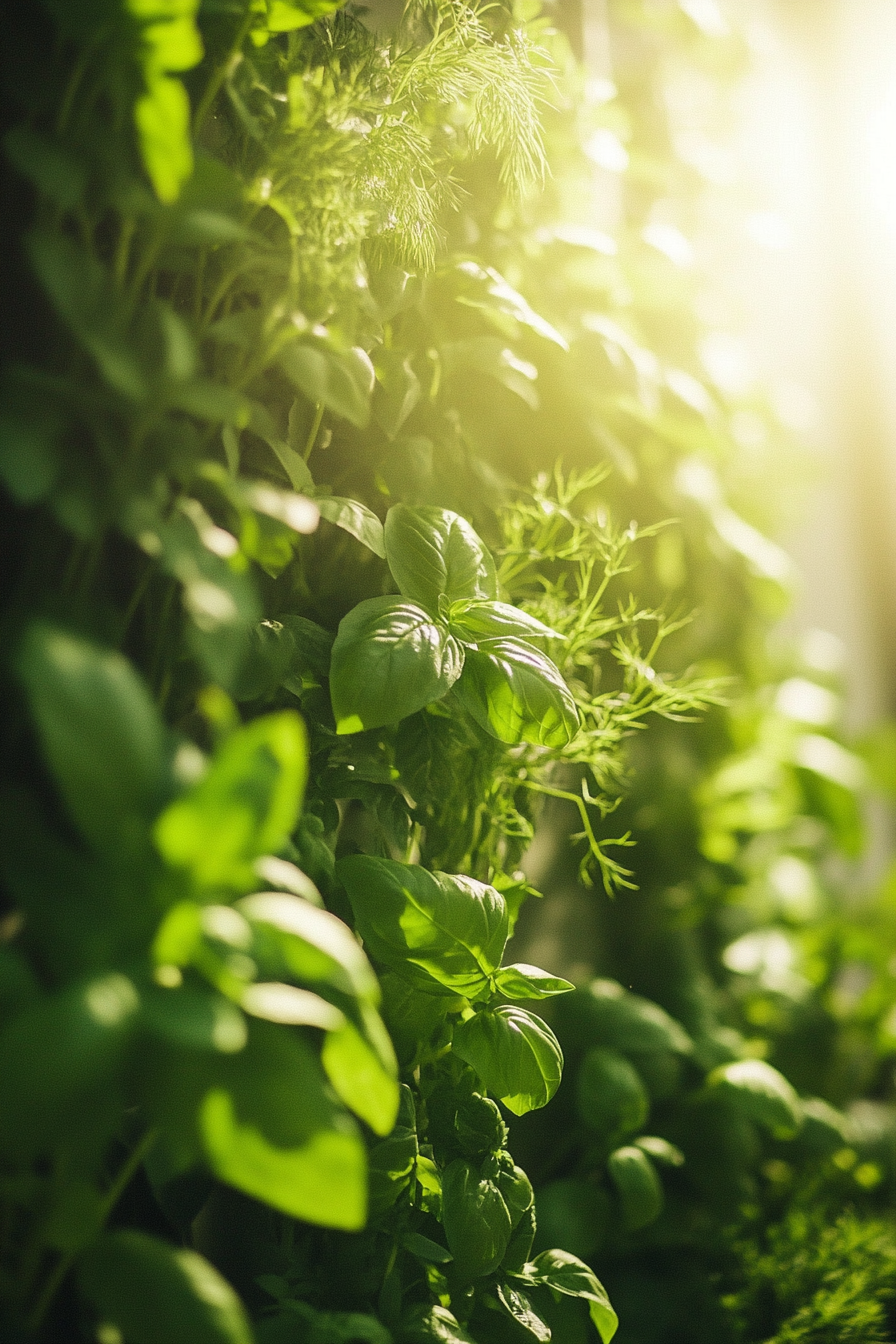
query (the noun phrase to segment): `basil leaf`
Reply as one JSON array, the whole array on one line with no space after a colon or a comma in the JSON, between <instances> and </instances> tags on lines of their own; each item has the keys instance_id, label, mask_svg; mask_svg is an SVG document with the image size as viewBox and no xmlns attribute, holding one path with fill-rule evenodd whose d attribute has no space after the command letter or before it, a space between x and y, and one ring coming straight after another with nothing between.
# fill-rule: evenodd
<instances>
[{"instance_id":1,"label":"basil leaf","mask_svg":"<svg viewBox=\"0 0 896 1344\"><path fill-rule=\"evenodd\" d=\"M576 1103L580 1118L588 1128L617 1141L638 1130L646 1121L649 1110L649 1100L643 1081L634 1067L624 1056L600 1047L595 1047L587 1052L581 1062L576 1079Z\"/></svg>"},{"instance_id":2,"label":"basil leaf","mask_svg":"<svg viewBox=\"0 0 896 1344\"><path fill-rule=\"evenodd\" d=\"M496 991L505 997L517 1000L532 1000L541 999L568 992L574 989L573 983L561 978L552 976L547 972L537 967L523 963L500 967L495 976Z\"/></svg>"},{"instance_id":3,"label":"basil leaf","mask_svg":"<svg viewBox=\"0 0 896 1344\"><path fill-rule=\"evenodd\" d=\"M435 614L439 608L439 598L444 595L450 602L466 599L494 599L498 591L493 558L469 523L453 511L431 506L412 506L397 504L388 511L385 526L386 555L394 578L403 595L420 602Z\"/></svg>"},{"instance_id":4,"label":"basil leaf","mask_svg":"<svg viewBox=\"0 0 896 1344\"><path fill-rule=\"evenodd\" d=\"M338 734L348 734L396 722L446 694L462 672L464 654L461 647L442 623L433 620L420 607L393 597L381 597L361 602L341 621L332 650L330 688Z\"/></svg>"},{"instance_id":5,"label":"basil leaf","mask_svg":"<svg viewBox=\"0 0 896 1344\"><path fill-rule=\"evenodd\" d=\"M366 1219L366 1152L364 1143L351 1118L332 1101L317 1060L302 1040L286 1028L254 1020L249 1027L249 1043L241 1053L222 1058L218 1075L220 1082L206 1093L200 1105L199 1121L204 1150L212 1172L222 1180L296 1218L327 1226L357 1231Z\"/></svg>"},{"instance_id":6,"label":"basil leaf","mask_svg":"<svg viewBox=\"0 0 896 1344\"><path fill-rule=\"evenodd\" d=\"M512 1230L510 1213L497 1185L490 1179L482 1177L473 1164L457 1158L444 1171L442 1177L442 1220L448 1244L454 1258L456 1271L464 1278L479 1277L494 1272L503 1258Z\"/></svg>"},{"instance_id":7,"label":"basil leaf","mask_svg":"<svg viewBox=\"0 0 896 1344\"><path fill-rule=\"evenodd\" d=\"M284 972L306 982L329 985L340 992L373 1004L378 1001L379 993L377 982L370 964L347 925L330 912L317 908L304 899L282 892L260 892L237 901L235 907L252 925L256 938L251 950L256 960L267 969Z\"/></svg>"},{"instance_id":8,"label":"basil leaf","mask_svg":"<svg viewBox=\"0 0 896 1344\"><path fill-rule=\"evenodd\" d=\"M590 1268L575 1256L563 1250L556 1249L543 1252L526 1268L526 1281L533 1284L544 1284L558 1293L587 1300L592 1320L604 1344L609 1344L618 1327L618 1318L610 1303L607 1293Z\"/></svg>"},{"instance_id":9,"label":"basil leaf","mask_svg":"<svg viewBox=\"0 0 896 1344\"><path fill-rule=\"evenodd\" d=\"M499 1283L496 1288L497 1296L502 1306L520 1327L540 1344L548 1344L551 1339L551 1330L541 1318L535 1313L529 1300L523 1292L513 1288L508 1283Z\"/></svg>"},{"instance_id":10,"label":"basil leaf","mask_svg":"<svg viewBox=\"0 0 896 1344\"><path fill-rule=\"evenodd\" d=\"M369 1007L364 1015L364 1033L348 1020L337 1030L328 1033L322 1049L322 1064L339 1098L379 1135L386 1136L392 1131L398 1114L399 1090L397 1079L398 1067L389 1037L379 1018Z\"/></svg>"},{"instance_id":11,"label":"basil leaf","mask_svg":"<svg viewBox=\"0 0 896 1344\"><path fill-rule=\"evenodd\" d=\"M565 746L578 731L579 719L574 701L556 665L538 650L522 640L509 637L482 642L476 649L467 650L462 676L454 689L458 700L481 727L501 741L509 743L528 742L548 746Z\"/></svg>"},{"instance_id":12,"label":"basil leaf","mask_svg":"<svg viewBox=\"0 0 896 1344\"><path fill-rule=\"evenodd\" d=\"M467 877L428 872L421 867L358 854L341 859L337 865L337 874L347 890L359 931L371 956L435 992L437 985L474 999L491 993L490 977L500 963L508 931L507 909L501 895L491 887Z\"/></svg>"},{"instance_id":13,"label":"basil leaf","mask_svg":"<svg viewBox=\"0 0 896 1344\"><path fill-rule=\"evenodd\" d=\"M573 1037L584 1049L589 1045L604 1045L623 1053L637 1056L662 1050L688 1055L694 1046L685 1029L661 1007L649 1000L625 990L621 984L613 980L597 979L585 990L578 990L558 1005L564 1037Z\"/></svg>"},{"instance_id":14,"label":"basil leaf","mask_svg":"<svg viewBox=\"0 0 896 1344\"><path fill-rule=\"evenodd\" d=\"M394 439L420 399L421 393L420 383L407 355L400 351L381 348L374 357L377 380L373 398L373 415L377 423L389 439Z\"/></svg>"},{"instance_id":15,"label":"basil leaf","mask_svg":"<svg viewBox=\"0 0 896 1344\"><path fill-rule=\"evenodd\" d=\"M525 640L538 639L563 639L560 634L526 612L512 605L495 601L473 601L453 604L449 614L449 628L458 639L467 644L476 644L481 640L509 637L517 637Z\"/></svg>"},{"instance_id":16,"label":"basil leaf","mask_svg":"<svg viewBox=\"0 0 896 1344\"><path fill-rule=\"evenodd\" d=\"M402 1319L402 1330L400 1338L403 1344L474 1344L472 1338L447 1308L440 1305L429 1307L422 1305L412 1308Z\"/></svg>"},{"instance_id":17,"label":"basil leaf","mask_svg":"<svg viewBox=\"0 0 896 1344\"><path fill-rule=\"evenodd\" d=\"M636 1230L652 1222L657 1218L663 1207L663 1190L653 1164L641 1148L632 1145L617 1149L608 1157L608 1171L619 1195L625 1222L629 1230Z\"/></svg>"},{"instance_id":18,"label":"basil leaf","mask_svg":"<svg viewBox=\"0 0 896 1344\"><path fill-rule=\"evenodd\" d=\"M408 1086L399 1083L399 1108L396 1126L386 1138L372 1146L369 1152L369 1182L371 1213L374 1217L392 1206L411 1181L419 1154L413 1096Z\"/></svg>"},{"instance_id":19,"label":"basil leaf","mask_svg":"<svg viewBox=\"0 0 896 1344\"><path fill-rule=\"evenodd\" d=\"M520 1115L545 1105L553 1095L560 1081L563 1061L562 1051L552 1032L540 1018L518 1007L504 1006L479 1012L455 1028L452 1048L457 1055L474 1069L488 1089L514 1114Z\"/></svg>"},{"instance_id":20,"label":"basil leaf","mask_svg":"<svg viewBox=\"0 0 896 1344\"><path fill-rule=\"evenodd\" d=\"M370 419L370 399L374 381L374 368L364 351L357 348L344 352L297 342L281 352L278 359L281 369L295 386L312 402L321 403L335 413L360 428L364 428Z\"/></svg>"},{"instance_id":21,"label":"basil leaf","mask_svg":"<svg viewBox=\"0 0 896 1344\"><path fill-rule=\"evenodd\" d=\"M762 1060L748 1059L719 1066L708 1076L707 1086L710 1091L724 1098L746 1118L763 1126L779 1139L793 1138L802 1125L802 1112L798 1096L789 1082L780 1072Z\"/></svg>"},{"instance_id":22,"label":"basil leaf","mask_svg":"<svg viewBox=\"0 0 896 1344\"><path fill-rule=\"evenodd\" d=\"M155 842L163 857L173 866L187 869L199 887L251 887L255 879L253 860L280 848L295 823L307 776L307 741L304 727L297 714L287 711L257 719L230 735L216 754L205 776L188 792L173 802L159 817L155 827Z\"/></svg>"},{"instance_id":23,"label":"basil leaf","mask_svg":"<svg viewBox=\"0 0 896 1344\"><path fill-rule=\"evenodd\" d=\"M104 1234L86 1253L79 1264L78 1278L81 1290L102 1316L132 1344L155 1344L164 1339L167 1344L252 1344L253 1332L240 1300L231 1286L206 1259L190 1249L179 1249L146 1233L127 1229Z\"/></svg>"},{"instance_id":24,"label":"basil leaf","mask_svg":"<svg viewBox=\"0 0 896 1344\"><path fill-rule=\"evenodd\" d=\"M348 533L381 558L385 558L385 547L383 526L377 515L364 505L355 500L341 497L320 495L315 497L314 502L321 516Z\"/></svg>"}]
</instances>

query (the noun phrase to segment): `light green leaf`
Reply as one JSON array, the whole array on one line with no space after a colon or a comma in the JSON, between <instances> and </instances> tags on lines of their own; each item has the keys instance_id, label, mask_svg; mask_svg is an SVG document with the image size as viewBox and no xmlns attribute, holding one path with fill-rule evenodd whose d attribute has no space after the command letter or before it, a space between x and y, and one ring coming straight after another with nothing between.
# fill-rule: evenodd
<instances>
[{"instance_id":1,"label":"light green leaf","mask_svg":"<svg viewBox=\"0 0 896 1344\"><path fill-rule=\"evenodd\" d=\"M507 743L529 742L549 746L565 746L578 731L579 721L575 703L558 669L544 654L522 640L509 637L481 642L477 649L467 649L463 674L454 690L460 702L476 721L492 735Z\"/></svg>"},{"instance_id":2,"label":"light green leaf","mask_svg":"<svg viewBox=\"0 0 896 1344\"><path fill-rule=\"evenodd\" d=\"M507 910L501 895L493 888L468 877L429 872L420 866L356 854L339 860L336 873L348 892L359 932L373 957L437 993L436 985L474 999L490 994L490 978L500 963L508 931Z\"/></svg>"},{"instance_id":3,"label":"light green leaf","mask_svg":"<svg viewBox=\"0 0 896 1344\"><path fill-rule=\"evenodd\" d=\"M525 1278L527 1282L546 1285L558 1293L587 1300L592 1320L604 1344L609 1344L618 1327L618 1318L610 1303L607 1293L590 1268L575 1256L563 1250L557 1249L543 1252L530 1264L526 1266Z\"/></svg>"},{"instance_id":4,"label":"light green leaf","mask_svg":"<svg viewBox=\"0 0 896 1344\"><path fill-rule=\"evenodd\" d=\"M190 104L186 90L180 80L154 72L149 79L146 91L137 99L134 109L134 117L143 163L157 195L162 202L169 203L177 199L184 184L192 174L194 161L190 131Z\"/></svg>"},{"instance_id":5,"label":"light green leaf","mask_svg":"<svg viewBox=\"0 0 896 1344\"><path fill-rule=\"evenodd\" d=\"M487 1089L515 1114L520 1115L545 1105L553 1095L560 1081L563 1063L562 1051L553 1033L540 1018L518 1007L504 1006L479 1012L455 1028L452 1050L475 1070Z\"/></svg>"},{"instance_id":6,"label":"light green leaf","mask_svg":"<svg viewBox=\"0 0 896 1344\"><path fill-rule=\"evenodd\" d=\"M538 967L523 963L500 967L495 976L495 987L497 992L507 998L521 1000L537 1000L568 992L574 989L573 983L561 978L553 976Z\"/></svg>"},{"instance_id":7,"label":"light green leaf","mask_svg":"<svg viewBox=\"0 0 896 1344\"><path fill-rule=\"evenodd\" d=\"M334 496L319 495L314 499L321 516L350 534L380 558L385 558L385 547L383 526L376 514L356 500Z\"/></svg>"},{"instance_id":8,"label":"light green leaf","mask_svg":"<svg viewBox=\"0 0 896 1344\"><path fill-rule=\"evenodd\" d=\"M374 382L374 370L368 356L359 347L343 352L299 342L288 347L280 354L278 362L290 381L314 403L321 403L330 410L360 428L366 427L370 416L370 399Z\"/></svg>"},{"instance_id":9,"label":"light green leaf","mask_svg":"<svg viewBox=\"0 0 896 1344\"><path fill-rule=\"evenodd\" d=\"M802 1112L798 1096L789 1082L780 1072L764 1061L755 1059L746 1059L723 1065L712 1071L707 1080L707 1087L711 1093L723 1097L742 1115L769 1130L776 1137L784 1139L792 1138L802 1126Z\"/></svg>"},{"instance_id":10,"label":"light green leaf","mask_svg":"<svg viewBox=\"0 0 896 1344\"><path fill-rule=\"evenodd\" d=\"M173 866L187 869L198 887L244 888L254 882L253 860L280 848L296 821L307 776L307 747L304 726L297 715L288 711L254 720L231 735L217 751L204 777L187 793L173 802L160 816L155 827L156 844L163 857Z\"/></svg>"},{"instance_id":11,"label":"light green leaf","mask_svg":"<svg viewBox=\"0 0 896 1344\"><path fill-rule=\"evenodd\" d=\"M179 1249L144 1233L128 1229L105 1234L84 1255L78 1267L79 1287L104 1320L116 1327L128 1344L224 1344L252 1344L253 1336L246 1312L232 1287L209 1262L192 1250Z\"/></svg>"},{"instance_id":12,"label":"light green leaf","mask_svg":"<svg viewBox=\"0 0 896 1344\"><path fill-rule=\"evenodd\" d=\"M519 323L565 351L569 349L567 341L554 327L532 309L524 297L511 287L507 281L495 270L482 268L472 261L459 263L457 271L463 278L463 287L457 297L457 302L483 311L496 319L495 325L509 335L514 334L499 319L503 317Z\"/></svg>"},{"instance_id":13,"label":"light green leaf","mask_svg":"<svg viewBox=\"0 0 896 1344\"><path fill-rule=\"evenodd\" d=\"M307 26L317 18L333 12L341 4L343 0L266 0L267 16L267 27L270 32L288 32Z\"/></svg>"},{"instance_id":14,"label":"light green leaf","mask_svg":"<svg viewBox=\"0 0 896 1344\"><path fill-rule=\"evenodd\" d=\"M320 985L330 985L338 991L376 1005L379 999L379 989L371 966L350 929L334 915L296 896L281 892L260 892L236 901L235 909L249 920L255 931L257 944L253 950L261 966L278 957L287 972L304 981Z\"/></svg>"},{"instance_id":15,"label":"light green leaf","mask_svg":"<svg viewBox=\"0 0 896 1344\"><path fill-rule=\"evenodd\" d=\"M452 604L448 618L450 631L465 644L476 645L479 641L510 637L516 637L524 640L541 639L562 639L560 634L518 607L495 601L471 601Z\"/></svg>"},{"instance_id":16,"label":"light green leaf","mask_svg":"<svg viewBox=\"0 0 896 1344\"><path fill-rule=\"evenodd\" d=\"M382 348L373 356L377 379L373 400L373 414L377 423L391 440L396 436L415 407L421 396L420 384L406 354L400 351Z\"/></svg>"},{"instance_id":17,"label":"light green leaf","mask_svg":"<svg viewBox=\"0 0 896 1344\"><path fill-rule=\"evenodd\" d=\"M392 597L373 598L359 604L341 621L332 650L330 690L339 734L353 733L395 722L445 695L459 677L463 664L463 651L444 625L431 619L419 606Z\"/></svg>"},{"instance_id":18,"label":"light green leaf","mask_svg":"<svg viewBox=\"0 0 896 1344\"><path fill-rule=\"evenodd\" d=\"M328 1034L322 1049L322 1063L337 1095L380 1136L388 1135L394 1127L398 1111L399 1093L397 1078L398 1068L391 1042L379 1018L369 1008L364 1018L366 1031L363 1035L351 1021Z\"/></svg>"},{"instance_id":19,"label":"light green leaf","mask_svg":"<svg viewBox=\"0 0 896 1344\"><path fill-rule=\"evenodd\" d=\"M289 1029L257 1021L250 1025L250 1040L245 1050L222 1061L222 1084L206 1093L200 1108L200 1129L207 1160L216 1176L291 1216L330 1227L358 1230L366 1218L366 1155L364 1143L352 1120L329 1099L321 1070L312 1052Z\"/></svg>"},{"instance_id":20,"label":"light green leaf","mask_svg":"<svg viewBox=\"0 0 896 1344\"><path fill-rule=\"evenodd\" d=\"M469 523L459 515L449 510L428 506L413 507L398 503L388 511L385 526L386 555L394 578L404 596L420 602L432 613L438 613L441 595L451 602L467 599L494 599L498 593L493 557Z\"/></svg>"},{"instance_id":21,"label":"light green leaf","mask_svg":"<svg viewBox=\"0 0 896 1344\"><path fill-rule=\"evenodd\" d=\"M482 1177L476 1167L462 1159L455 1159L444 1171L442 1177L442 1222L458 1275L470 1279L492 1273L502 1261L512 1230L511 1217L499 1188L492 1180Z\"/></svg>"},{"instance_id":22,"label":"light green leaf","mask_svg":"<svg viewBox=\"0 0 896 1344\"><path fill-rule=\"evenodd\" d=\"M240 998L241 1007L251 1015L268 1021L291 1025L304 1025L316 1027L326 1031L336 1031L343 1027L345 1020L344 1013L316 993L281 982L256 982L246 986Z\"/></svg>"},{"instance_id":23,"label":"light green leaf","mask_svg":"<svg viewBox=\"0 0 896 1344\"><path fill-rule=\"evenodd\" d=\"M43 750L71 816L94 849L115 859L134 857L146 849L148 824L163 798L167 780L167 752L162 724L148 693L130 664L118 653L100 647L47 624L35 623L29 628L19 650L17 664L25 686Z\"/></svg>"},{"instance_id":24,"label":"light green leaf","mask_svg":"<svg viewBox=\"0 0 896 1344\"><path fill-rule=\"evenodd\" d=\"M630 1145L615 1150L608 1158L608 1171L619 1195L626 1226L632 1231L653 1222L659 1215L663 1206L663 1191L654 1166L641 1147Z\"/></svg>"}]
</instances>

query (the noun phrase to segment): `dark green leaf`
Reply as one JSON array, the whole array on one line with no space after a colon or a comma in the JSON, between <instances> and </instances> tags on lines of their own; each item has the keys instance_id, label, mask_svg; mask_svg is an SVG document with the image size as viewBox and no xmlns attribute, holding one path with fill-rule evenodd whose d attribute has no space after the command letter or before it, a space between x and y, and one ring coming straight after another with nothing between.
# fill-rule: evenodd
<instances>
[{"instance_id":1,"label":"dark green leaf","mask_svg":"<svg viewBox=\"0 0 896 1344\"><path fill-rule=\"evenodd\" d=\"M421 867L368 856L348 856L337 863L337 874L347 889L359 932L373 957L433 991L437 985L474 999L490 993L489 979L499 965L507 935L507 910L501 897L493 888L468 877L429 872Z\"/></svg>"},{"instance_id":2,"label":"dark green leaf","mask_svg":"<svg viewBox=\"0 0 896 1344\"><path fill-rule=\"evenodd\" d=\"M132 982L121 974L111 972L31 1003L8 1023L0 1035L0 1148L17 1158L38 1154L59 1133L74 1125L81 1106L92 1105L96 1088L109 1085L134 1026L140 1000Z\"/></svg>"},{"instance_id":3,"label":"dark green leaf","mask_svg":"<svg viewBox=\"0 0 896 1344\"><path fill-rule=\"evenodd\" d=\"M541 1019L518 1007L504 1006L479 1012L454 1029L453 1051L474 1069L488 1089L514 1114L520 1115L545 1105L553 1095L560 1081L563 1061L561 1049L554 1035Z\"/></svg>"},{"instance_id":4,"label":"dark green leaf","mask_svg":"<svg viewBox=\"0 0 896 1344\"><path fill-rule=\"evenodd\" d=\"M608 1158L608 1171L619 1195L626 1226L632 1231L653 1222L664 1207L662 1187L653 1164L641 1148L631 1145L616 1149Z\"/></svg>"},{"instance_id":5,"label":"dark green leaf","mask_svg":"<svg viewBox=\"0 0 896 1344\"><path fill-rule=\"evenodd\" d=\"M627 991L616 981L599 979L592 982L587 990L579 990L558 1004L561 1023L582 1049L592 1045L604 1045L623 1053L637 1056L662 1050L686 1055L694 1049L691 1040L679 1023L655 1003Z\"/></svg>"},{"instance_id":6,"label":"dark green leaf","mask_svg":"<svg viewBox=\"0 0 896 1344\"><path fill-rule=\"evenodd\" d=\"M154 1033L185 1047L232 1053L243 1048L247 1037L245 1019L239 1009L222 995L196 987L164 988L152 986L143 991L141 1005L141 1025Z\"/></svg>"},{"instance_id":7,"label":"dark green leaf","mask_svg":"<svg viewBox=\"0 0 896 1344\"><path fill-rule=\"evenodd\" d=\"M440 1305L429 1307L421 1305L413 1308L403 1316L400 1337L400 1344L476 1344L471 1337L447 1308Z\"/></svg>"},{"instance_id":8,"label":"dark green leaf","mask_svg":"<svg viewBox=\"0 0 896 1344\"><path fill-rule=\"evenodd\" d=\"M159 818L155 828L156 845L169 863L188 870L199 887L250 887L254 879L253 860L278 849L295 823L307 775L307 748L304 728L299 717L290 711L260 718L234 732L216 753L205 776L189 792L173 802Z\"/></svg>"},{"instance_id":9,"label":"dark green leaf","mask_svg":"<svg viewBox=\"0 0 896 1344\"><path fill-rule=\"evenodd\" d=\"M541 1318L535 1313L529 1300L523 1292L512 1287L507 1283L499 1283L496 1288L497 1297L507 1312L522 1329L541 1344L548 1344L551 1339L551 1330Z\"/></svg>"},{"instance_id":10,"label":"dark green leaf","mask_svg":"<svg viewBox=\"0 0 896 1344\"><path fill-rule=\"evenodd\" d=\"M419 1259L427 1263L442 1264L449 1263L453 1258L451 1254L445 1247L418 1233L411 1232L404 1235L401 1242L404 1248Z\"/></svg>"},{"instance_id":11,"label":"dark green leaf","mask_svg":"<svg viewBox=\"0 0 896 1344\"><path fill-rule=\"evenodd\" d=\"M459 701L477 722L499 740L509 743L525 741L548 746L565 746L578 731L579 721L574 700L556 666L533 646L514 638L503 638L480 643L477 649L467 649L463 673L454 691Z\"/></svg>"},{"instance_id":12,"label":"dark green leaf","mask_svg":"<svg viewBox=\"0 0 896 1344\"><path fill-rule=\"evenodd\" d=\"M397 1123L391 1134L380 1142L372 1145L369 1152L369 1177L371 1212L374 1216L390 1208L410 1183L419 1154L413 1094L407 1085L399 1084L399 1109Z\"/></svg>"},{"instance_id":13,"label":"dark green leaf","mask_svg":"<svg viewBox=\"0 0 896 1344\"><path fill-rule=\"evenodd\" d=\"M229 1284L207 1260L190 1250L176 1248L142 1232L123 1230L105 1234L82 1257L78 1273L80 1288L104 1320L117 1327L128 1344L224 1344L252 1344L252 1330L240 1300Z\"/></svg>"},{"instance_id":14,"label":"dark green leaf","mask_svg":"<svg viewBox=\"0 0 896 1344\"><path fill-rule=\"evenodd\" d=\"M450 602L475 599L494 599L498 593L493 558L468 521L450 510L427 506L413 507L398 503L388 511L385 526L386 555L393 575L403 595L421 603L433 613L439 612L439 599L443 596Z\"/></svg>"},{"instance_id":15,"label":"dark green leaf","mask_svg":"<svg viewBox=\"0 0 896 1344\"><path fill-rule=\"evenodd\" d=\"M537 1000L569 992L574 988L571 982L551 975L542 969L525 963L519 963L501 967L495 975L495 990L505 997L516 1000Z\"/></svg>"},{"instance_id":16,"label":"dark green leaf","mask_svg":"<svg viewBox=\"0 0 896 1344\"><path fill-rule=\"evenodd\" d=\"M496 1184L488 1178L483 1178L473 1165L461 1159L455 1159L442 1174L442 1221L457 1272L465 1278L473 1278L492 1273L502 1261L511 1233L511 1218L504 1200Z\"/></svg>"},{"instance_id":17,"label":"dark green leaf","mask_svg":"<svg viewBox=\"0 0 896 1344\"><path fill-rule=\"evenodd\" d=\"M99 852L118 859L136 856L146 848L147 826L165 793L168 754L162 725L148 693L131 666L120 654L101 648L50 625L36 623L29 628L19 650L18 669L26 687L42 748L70 813L91 845Z\"/></svg>"},{"instance_id":18,"label":"dark green leaf","mask_svg":"<svg viewBox=\"0 0 896 1344\"><path fill-rule=\"evenodd\" d=\"M22 504L32 504L47 496L58 479L60 471L60 440L62 436L63 422L60 411L39 388L28 385L26 368L8 366L2 384L0 398L0 477L12 495Z\"/></svg>"},{"instance_id":19,"label":"dark green leaf","mask_svg":"<svg viewBox=\"0 0 896 1344\"><path fill-rule=\"evenodd\" d=\"M369 509L358 501L341 497L318 495L314 501L322 517L349 533L380 558L385 558L385 547L383 526L379 518Z\"/></svg>"},{"instance_id":20,"label":"dark green leaf","mask_svg":"<svg viewBox=\"0 0 896 1344\"><path fill-rule=\"evenodd\" d=\"M19 125L8 131L3 140L3 147L7 157L19 173L30 180L41 192L63 210L71 210L81 201L87 185L87 174L84 164L78 155L30 127Z\"/></svg>"},{"instance_id":21,"label":"dark green leaf","mask_svg":"<svg viewBox=\"0 0 896 1344\"><path fill-rule=\"evenodd\" d=\"M709 1075L707 1086L710 1091L725 1098L740 1114L769 1130L778 1138L792 1138L798 1131L802 1123L802 1113L798 1096L789 1082L779 1071L764 1061L756 1059L745 1059L720 1066Z\"/></svg>"},{"instance_id":22,"label":"dark green leaf","mask_svg":"<svg viewBox=\"0 0 896 1344\"><path fill-rule=\"evenodd\" d=\"M310 401L321 404L361 429L367 425L370 415L370 399L374 381L374 370L367 355L359 349L340 352L321 346L297 343L288 347L279 355L279 364L289 379Z\"/></svg>"},{"instance_id":23,"label":"dark green leaf","mask_svg":"<svg viewBox=\"0 0 896 1344\"><path fill-rule=\"evenodd\" d=\"M463 651L444 625L431 619L420 607L393 597L373 598L359 604L341 621L332 652L331 673L331 695L339 734L352 733L398 721L445 695L460 675L463 664Z\"/></svg>"},{"instance_id":24,"label":"dark green leaf","mask_svg":"<svg viewBox=\"0 0 896 1344\"><path fill-rule=\"evenodd\" d=\"M576 1079L576 1100L579 1116L588 1127L610 1140L623 1138L639 1129L646 1121L649 1110L649 1099L642 1080L634 1067L624 1056L600 1047L594 1047L586 1053L581 1062Z\"/></svg>"},{"instance_id":25,"label":"dark green leaf","mask_svg":"<svg viewBox=\"0 0 896 1344\"><path fill-rule=\"evenodd\" d=\"M354 1231L363 1225L366 1215L366 1159L364 1143L350 1117L331 1101L318 1062L302 1040L287 1028L253 1021L248 1045L241 1053L221 1059L221 1084L208 1092L201 1103L200 1126L205 1154L214 1173L221 1179L295 1218Z\"/></svg>"},{"instance_id":26,"label":"dark green leaf","mask_svg":"<svg viewBox=\"0 0 896 1344\"><path fill-rule=\"evenodd\" d=\"M526 1281L546 1285L561 1294L583 1298L588 1301L592 1321L604 1344L609 1344L618 1327L618 1318L603 1287L589 1267L576 1257L567 1252L558 1249L542 1252L527 1269Z\"/></svg>"}]
</instances>

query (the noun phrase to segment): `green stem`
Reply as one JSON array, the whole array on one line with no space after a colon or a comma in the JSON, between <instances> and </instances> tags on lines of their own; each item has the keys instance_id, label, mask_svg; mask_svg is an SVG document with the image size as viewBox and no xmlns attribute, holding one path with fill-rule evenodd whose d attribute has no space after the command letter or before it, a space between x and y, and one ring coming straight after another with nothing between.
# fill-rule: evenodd
<instances>
[{"instance_id":1,"label":"green stem","mask_svg":"<svg viewBox=\"0 0 896 1344\"><path fill-rule=\"evenodd\" d=\"M254 15L252 10L247 5L247 11L236 33L234 40L225 57L213 71L198 103L193 122L193 137L198 137L209 111L227 76L234 60L240 51L251 27Z\"/></svg>"},{"instance_id":2,"label":"green stem","mask_svg":"<svg viewBox=\"0 0 896 1344\"><path fill-rule=\"evenodd\" d=\"M150 1129L136 1145L119 1170L100 1207L94 1228L98 1231L102 1228L116 1204L154 1143L158 1132ZM63 1253L45 1283L28 1320L28 1330L33 1333L39 1328L57 1293L82 1248L78 1246Z\"/></svg>"},{"instance_id":3,"label":"green stem","mask_svg":"<svg viewBox=\"0 0 896 1344\"><path fill-rule=\"evenodd\" d=\"M303 451L303 459L307 462L313 450L321 424L324 412L324 406L322 402L318 402L316 406L315 416Z\"/></svg>"}]
</instances>

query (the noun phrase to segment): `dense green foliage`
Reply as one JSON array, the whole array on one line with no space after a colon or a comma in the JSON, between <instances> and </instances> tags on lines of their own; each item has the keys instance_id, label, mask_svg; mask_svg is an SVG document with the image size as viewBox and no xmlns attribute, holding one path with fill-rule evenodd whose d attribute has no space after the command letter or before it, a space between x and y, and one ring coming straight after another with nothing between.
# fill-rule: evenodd
<instances>
[{"instance_id":1,"label":"dense green foliage","mask_svg":"<svg viewBox=\"0 0 896 1344\"><path fill-rule=\"evenodd\" d=\"M738 423L770 424L761 407L730 404L700 381L685 283L642 234L655 197L694 194L657 109L669 51L717 72L737 64L737 41L710 42L682 7L616 6L619 98L589 103L566 44L524 8L415 4L386 32L325 0L48 0L15 16L3 81L16 314L2 385L3 542L13 577L5 610L2 872L0 1164L3 1329L10 1339L404 1344L603 1340L648 1341L889 1339L887 1196L893 1182L893 995L885 988L892 896L852 920L825 915L824 863L859 847L858 762L836 738L823 674L768 663L764 623L780 603L783 558L745 518L754 485L738 451ZM575 883L591 921L574 978L515 959L559 887ZM591 222L607 186L581 149L596 132L629 136L633 171L615 243ZM539 901L521 865L539 822L565 834ZM814 1229L837 1200L857 1209L821 1237Z\"/></svg>"}]
</instances>

